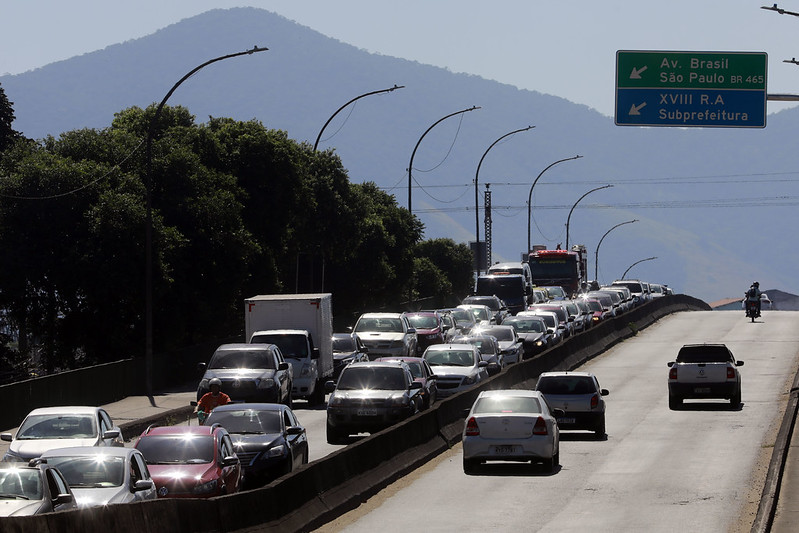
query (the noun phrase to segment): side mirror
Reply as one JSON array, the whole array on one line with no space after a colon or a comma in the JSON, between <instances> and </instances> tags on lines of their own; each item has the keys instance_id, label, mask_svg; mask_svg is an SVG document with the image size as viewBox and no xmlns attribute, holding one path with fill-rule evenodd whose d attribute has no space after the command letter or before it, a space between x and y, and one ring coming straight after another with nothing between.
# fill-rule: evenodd
<instances>
[{"instance_id":1,"label":"side mirror","mask_svg":"<svg viewBox=\"0 0 799 533\"><path fill-rule=\"evenodd\" d=\"M237 456L233 455L234 456L227 456L222 459L221 464L223 467L227 466L231 466L235 465L239 463L239 459Z\"/></svg>"},{"instance_id":2,"label":"side mirror","mask_svg":"<svg viewBox=\"0 0 799 533\"><path fill-rule=\"evenodd\" d=\"M742 366L744 365L744 361L736 361L735 365L738 366Z\"/></svg>"},{"instance_id":3,"label":"side mirror","mask_svg":"<svg viewBox=\"0 0 799 533\"><path fill-rule=\"evenodd\" d=\"M418 390L423 388L423 386L421 382L415 381L410 384L410 390Z\"/></svg>"},{"instance_id":4,"label":"side mirror","mask_svg":"<svg viewBox=\"0 0 799 533\"><path fill-rule=\"evenodd\" d=\"M609 395L609 391L606 389L601 389L600 392L601 396L605 396Z\"/></svg>"},{"instance_id":5,"label":"side mirror","mask_svg":"<svg viewBox=\"0 0 799 533\"><path fill-rule=\"evenodd\" d=\"M559 418L565 416L565 412L563 409L559 408L553 408L551 413L555 418Z\"/></svg>"},{"instance_id":6,"label":"side mirror","mask_svg":"<svg viewBox=\"0 0 799 533\"><path fill-rule=\"evenodd\" d=\"M207 366L206 363L202 362L200 362L199 364L198 362L196 369L201 372L203 372L205 371Z\"/></svg>"},{"instance_id":7,"label":"side mirror","mask_svg":"<svg viewBox=\"0 0 799 533\"><path fill-rule=\"evenodd\" d=\"M319 359L320 357L320 352L319 348L313 348L312 352L311 353L311 359Z\"/></svg>"},{"instance_id":8,"label":"side mirror","mask_svg":"<svg viewBox=\"0 0 799 533\"><path fill-rule=\"evenodd\" d=\"M336 382L332 381L326 381L324 385L324 389L326 393L331 393L335 391L336 387Z\"/></svg>"},{"instance_id":9,"label":"side mirror","mask_svg":"<svg viewBox=\"0 0 799 533\"><path fill-rule=\"evenodd\" d=\"M145 490L154 489L156 484L151 480L146 480L142 479L135 482L133 488L133 492L137 492Z\"/></svg>"},{"instance_id":10,"label":"side mirror","mask_svg":"<svg viewBox=\"0 0 799 533\"><path fill-rule=\"evenodd\" d=\"M284 371L288 370L290 364L284 361L279 363L278 364L278 370L280 371Z\"/></svg>"},{"instance_id":11,"label":"side mirror","mask_svg":"<svg viewBox=\"0 0 799 533\"><path fill-rule=\"evenodd\" d=\"M416 334L416 329L412 327L407 330L408 335L409 334Z\"/></svg>"},{"instance_id":12,"label":"side mirror","mask_svg":"<svg viewBox=\"0 0 799 533\"><path fill-rule=\"evenodd\" d=\"M3 433L1 434L0 435L0 440L8 442L12 442L13 438L11 433Z\"/></svg>"},{"instance_id":13,"label":"side mirror","mask_svg":"<svg viewBox=\"0 0 799 533\"><path fill-rule=\"evenodd\" d=\"M196 401L190 401L190 406L196 407L198 404L198 402Z\"/></svg>"},{"instance_id":14,"label":"side mirror","mask_svg":"<svg viewBox=\"0 0 799 533\"><path fill-rule=\"evenodd\" d=\"M667 365L669 367L671 367L676 363L672 361L673 362L668 362Z\"/></svg>"},{"instance_id":15,"label":"side mirror","mask_svg":"<svg viewBox=\"0 0 799 533\"><path fill-rule=\"evenodd\" d=\"M290 426L286 429L286 433L289 435L299 435L303 433L304 429L302 426Z\"/></svg>"},{"instance_id":16,"label":"side mirror","mask_svg":"<svg viewBox=\"0 0 799 533\"><path fill-rule=\"evenodd\" d=\"M119 438L121 434L120 430L109 430L102 434L102 438L103 440L110 439L114 439Z\"/></svg>"},{"instance_id":17,"label":"side mirror","mask_svg":"<svg viewBox=\"0 0 799 533\"><path fill-rule=\"evenodd\" d=\"M73 502L74 498L72 494L63 493L57 495L53 500L53 504L59 505Z\"/></svg>"}]
</instances>

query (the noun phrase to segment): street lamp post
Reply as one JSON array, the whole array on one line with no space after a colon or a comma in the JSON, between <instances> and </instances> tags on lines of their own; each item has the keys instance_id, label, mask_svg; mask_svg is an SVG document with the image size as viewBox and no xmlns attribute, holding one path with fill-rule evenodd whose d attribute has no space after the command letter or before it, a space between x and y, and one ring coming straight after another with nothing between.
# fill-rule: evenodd
<instances>
[{"instance_id":1,"label":"street lamp post","mask_svg":"<svg viewBox=\"0 0 799 533\"><path fill-rule=\"evenodd\" d=\"M531 200L534 187L541 176L550 168L562 162L581 158L584 156L578 155L572 157L561 159L549 165L541 171L533 182L528 195L527 208L528 208L527 227L527 253L529 253L531 249Z\"/></svg>"},{"instance_id":2,"label":"street lamp post","mask_svg":"<svg viewBox=\"0 0 799 533\"><path fill-rule=\"evenodd\" d=\"M595 188L589 191L580 197L575 203L572 207L567 218L566 229L566 250L569 250L569 232L570 218L572 213L576 207L579 202L589 194L599 190L613 187L614 186L609 184L604 186Z\"/></svg>"},{"instance_id":3,"label":"street lamp post","mask_svg":"<svg viewBox=\"0 0 799 533\"><path fill-rule=\"evenodd\" d=\"M479 173L483 160L491 149L504 138L517 133L527 131L534 128L536 126L529 126L527 127L509 132L496 139L485 151L480 159L476 170L474 182L475 200L475 220L476 224L475 229L475 243L479 248L479 200L478 187ZM479 259L477 262L477 269L478 275L480 271L479 264Z\"/></svg>"},{"instance_id":4,"label":"street lamp post","mask_svg":"<svg viewBox=\"0 0 799 533\"><path fill-rule=\"evenodd\" d=\"M627 268L621 277L622 280L625 279L626 274L635 266L640 263L646 261L657 259L657 257L650 257L648 258L642 259L634 263Z\"/></svg>"},{"instance_id":5,"label":"street lamp post","mask_svg":"<svg viewBox=\"0 0 799 533\"><path fill-rule=\"evenodd\" d=\"M477 106L473 106L473 107L455 112L445 116L435 122L423 133L417 142L412 152L408 169L409 178L408 185L408 210L412 216L412 173L413 161L416 152L422 140L433 127L450 117L467 112L479 109L481 108Z\"/></svg>"},{"instance_id":6,"label":"street lamp post","mask_svg":"<svg viewBox=\"0 0 799 533\"><path fill-rule=\"evenodd\" d=\"M635 219L617 224L608 230L602 237L597 245L595 253L595 274L594 279L598 281L598 252L603 240L610 232L619 227L623 225L637 222L639 220Z\"/></svg>"},{"instance_id":7,"label":"street lamp post","mask_svg":"<svg viewBox=\"0 0 799 533\"><path fill-rule=\"evenodd\" d=\"M396 84L391 88L374 91L363 94L356 97L350 100L333 113L323 126L318 135L314 144L313 150L316 151L322 135L325 129L336 115L345 108L352 103L358 100L367 96L383 93L391 92L397 89L405 88L402 86L397 86Z\"/></svg>"},{"instance_id":8,"label":"street lamp post","mask_svg":"<svg viewBox=\"0 0 799 533\"><path fill-rule=\"evenodd\" d=\"M152 150L154 131L163 108L170 97L181 84L201 69L213 63L226 59L268 50L268 48L255 46L252 49L222 56L209 60L194 68L174 84L157 107L149 124L147 132L145 157L146 161L146 217L145 240L145 331L145 387L150 401L154 406L152 377L153 369L153 321L152 317L153 299L152 260Z\"/></svg>"}]
</instances>

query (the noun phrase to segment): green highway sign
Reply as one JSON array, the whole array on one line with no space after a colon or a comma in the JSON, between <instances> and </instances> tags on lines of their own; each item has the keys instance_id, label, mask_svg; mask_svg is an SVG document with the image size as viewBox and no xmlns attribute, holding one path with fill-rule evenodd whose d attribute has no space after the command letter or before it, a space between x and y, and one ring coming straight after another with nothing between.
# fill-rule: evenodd
<instances>
[{"instance_id":1,"label":"green highway sign","mask_svg":"<svg viewBox=\"0 0 799 533\"><path fill-rule=\"evenodd\" d=\"M617 51L616 78L616 125L703 127L765 127L767 94L766 89L767 54L763 52L692 52L670 51Z\"/></svg>"}]
</instances>

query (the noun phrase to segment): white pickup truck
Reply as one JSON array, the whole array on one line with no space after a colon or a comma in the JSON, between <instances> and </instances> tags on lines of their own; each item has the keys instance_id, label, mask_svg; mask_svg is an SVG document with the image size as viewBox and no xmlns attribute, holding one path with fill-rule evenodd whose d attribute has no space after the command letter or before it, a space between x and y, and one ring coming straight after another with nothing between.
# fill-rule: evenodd
<instances>
[{"instance_id":1,"label":"white pickup truck","mask_svg":"<svg viewBox=\"0 0 799 533\"><path fill-rule=\"evenodd\" d=\"M742 366L744 361L736 361L731 351L723 344L690 344L682 347L678 353L676 360L667 363L670 368L668 380L669 402L670 409L678 409L682 404L684 399L696 399L719 398L728 399L732 408L738 407L741 402L741 377L737 367Z\"/></svg>"}]
</instances>

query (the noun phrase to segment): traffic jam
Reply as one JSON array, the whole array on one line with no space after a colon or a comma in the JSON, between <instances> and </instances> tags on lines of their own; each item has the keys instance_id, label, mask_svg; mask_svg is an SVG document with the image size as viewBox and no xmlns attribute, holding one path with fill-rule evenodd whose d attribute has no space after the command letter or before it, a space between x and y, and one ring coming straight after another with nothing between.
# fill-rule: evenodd
<instances>
[{"instance_id":1,"label":"traffic jam","mask_svg":"<svg viewBox=\"0 0 799 533\"><path fill-rule=\"evenodd\" d=\"M543 352L607 320L672 291L667 286L622 278L604 286L586 279L585 247L575 245L572 250L533 250L527 262L497 263L476 279L474 292L455 307L404 312L365 312L346 333L332 331L332 294L258 295L245 300L245 342L219 345L208 361L197 365L202 374L193 403L197 424L150 426L136 436L125 435L102 407L70 406L33 409L14 433L0 433L8 448L0 464L0 516L20 516L164 498L208 498L261 487L309 462L309 435L293 407L295 399L325 408L327 444L344 445L391 426ZM597 439L605 438L605 398L609 393L592 373L576 372L542 372L533 390L481 391L465 418L462 435L464 472L470 474L488 461L531 462L553 472L559 464L560 430L591 431Z\"/></svg>"}]
</instances>

